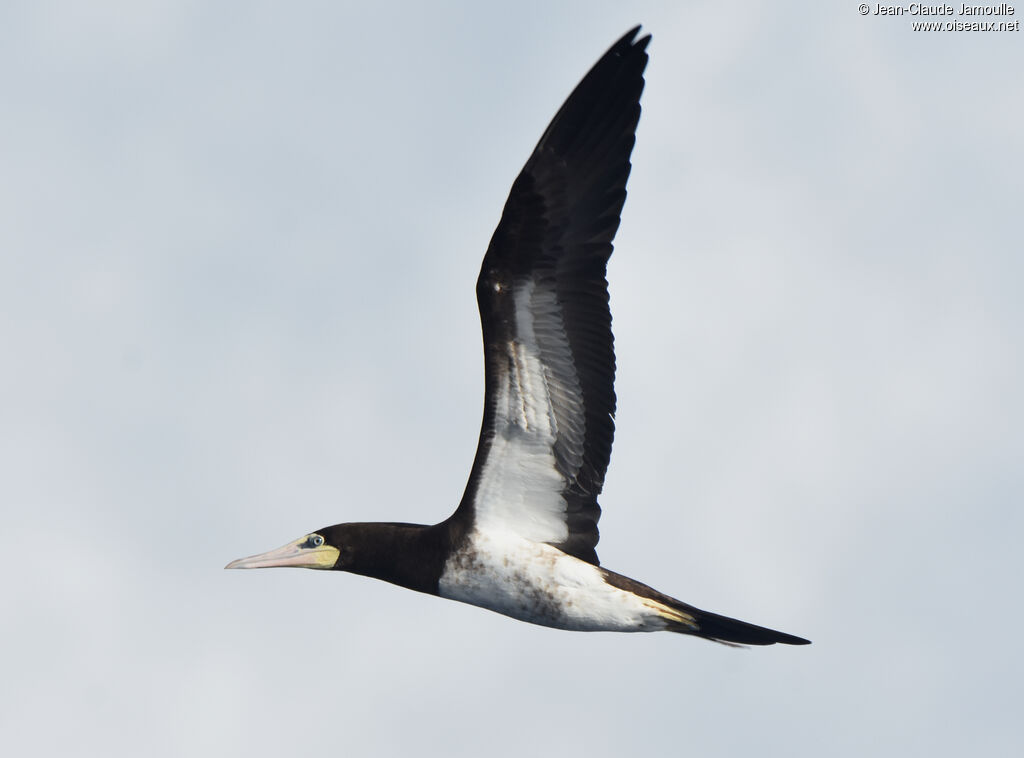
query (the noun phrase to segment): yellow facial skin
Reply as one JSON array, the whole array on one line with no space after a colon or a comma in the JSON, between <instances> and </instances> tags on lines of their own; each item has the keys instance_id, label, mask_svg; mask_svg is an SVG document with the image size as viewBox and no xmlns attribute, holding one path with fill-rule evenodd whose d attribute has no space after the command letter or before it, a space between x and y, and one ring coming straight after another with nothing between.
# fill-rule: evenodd
<instances>
[{"instance_id":1,"label":"yellow facial skin","mask_svg":"<svg viewBox=\"0 0 1024 758\"><path fill-rule=\"evenodd\" d=\"M322 535L313 533L302 537L279 548L260 554L238 559L225 566L226 569L242 569L280 567L297 567L315 569L333 569L339 555L338 548L325 544Z\"/></svg>"}]
</instances>

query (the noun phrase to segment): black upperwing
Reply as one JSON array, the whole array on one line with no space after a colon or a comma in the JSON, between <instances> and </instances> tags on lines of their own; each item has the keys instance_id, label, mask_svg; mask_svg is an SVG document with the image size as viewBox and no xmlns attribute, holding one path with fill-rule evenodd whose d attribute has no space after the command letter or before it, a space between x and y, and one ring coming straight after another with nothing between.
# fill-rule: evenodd
<instances>
[{"instance_id":1,"label":"black upperwing","mask_svg":"<svg viewBox=\"0 0 1024 758\"><path fill-rule=\"evenodd\" d=\"M599 507L596 498L602 489L614 435L614 355L606 271L626 192L650 36L636 39L639 26L626 34L593 66L556 114L514 183L485 257L476 287L485 349L486 397L479 443L468 485L453 520L552 544L565 552L597 565Z\"/></svg>"}]
</instances>

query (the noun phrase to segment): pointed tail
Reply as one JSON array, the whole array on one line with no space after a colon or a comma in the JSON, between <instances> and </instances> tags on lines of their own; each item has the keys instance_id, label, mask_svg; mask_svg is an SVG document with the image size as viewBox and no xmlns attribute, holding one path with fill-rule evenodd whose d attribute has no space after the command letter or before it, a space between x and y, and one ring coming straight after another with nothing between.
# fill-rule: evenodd
<instances>
[{"instance_id":1,"label":"pointed tail","mask_svg":"<svg viewBox=\"0 0 1024 758\"><path fill-rule=\"evenodd\" d=\"M803 645L810 644L810 640L702 610L679 601L637 581L601 568L606 583L644 598L644 603L666 621L667 630L696 636L729 645L769 645L774 644Z\"/></svg>"},{"instance_id":2,"label":"pointed tail","mask_svg":"<svg viewBox=\"0 0 1024 758\"><path fill-rule=\"evenodd\" d=\"M670 630L694 635L707 639L728 644L747 645L769 645L777 643L792 645L803 645L810 644L810 640L698 609L676 601L670 609L693 620L689 622L667 617Z\"/></svg>"}]
</instances>

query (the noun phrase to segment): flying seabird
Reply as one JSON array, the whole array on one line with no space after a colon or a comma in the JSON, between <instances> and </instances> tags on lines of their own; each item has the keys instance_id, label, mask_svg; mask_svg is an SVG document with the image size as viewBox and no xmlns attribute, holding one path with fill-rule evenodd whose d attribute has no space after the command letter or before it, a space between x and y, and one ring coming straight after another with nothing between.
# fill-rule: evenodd
<instances>
[{"instance_id":1,"label":"flying seabird","mask_svg":"<svg viewBox=\"0 0 1024 758\"><path fill-rule=\"evenodd\" d=\"M225 568L298 567L347 571L481 607L534 624L575 631L671 631L739 645L808 644L808 640L698 609L599 565L597 553L599 504L613 439L616 398L613 387L615 368L606 269L625 198L650 35L638 39L638 26L617 41L579 83L549 125L514 183L485 255L476 288L483 333L485 365L485 405L477 452L462 500L452 516L433 526L399 523L344 523L320 529L275 550L234 561Z\"/></svg>"}]
</instances>

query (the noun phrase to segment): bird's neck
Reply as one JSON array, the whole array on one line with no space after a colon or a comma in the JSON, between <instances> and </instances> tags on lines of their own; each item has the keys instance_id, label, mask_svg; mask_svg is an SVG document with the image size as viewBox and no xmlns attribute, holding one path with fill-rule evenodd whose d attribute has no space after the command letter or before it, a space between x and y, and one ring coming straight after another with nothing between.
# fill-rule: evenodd
<instances>
[{"instance_id":1,"label":"bird's neck","mask_svg":"<svg viewBox=\"0 0 1024 758\"><path fill-rule=\"evenodd\" d=\"M438 579L442 570L448 535L440 526L390 523L359 523L349 525L352 556L345 567L346 571L382 580L411 589L432 594L438 594Z\"/></svg>"}]
</instances>

